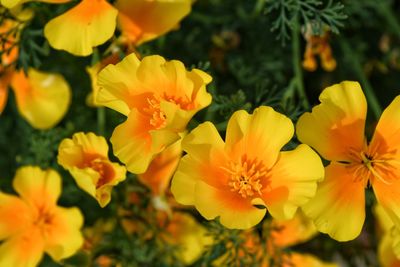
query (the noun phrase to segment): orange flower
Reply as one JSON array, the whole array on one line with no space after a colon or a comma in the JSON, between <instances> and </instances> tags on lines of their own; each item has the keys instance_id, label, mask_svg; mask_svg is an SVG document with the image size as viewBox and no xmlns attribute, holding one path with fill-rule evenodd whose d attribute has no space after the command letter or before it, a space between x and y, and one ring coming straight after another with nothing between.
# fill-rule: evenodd
<instances>
[{"instance_id":1,"label":"orange flower","mask_svg":"<svg viewBox=\"0 0 400 267\"><path fill-rule=\"evenodd\" d=\"M203 123L186 136L182 142L183 150L188 153L183 157L173 178L171 190L178 202L187 205L195 205L196 209L208 220L220 217L221 224L229 228L245 229L254 226L262 220L266 212L265 206L274 218L288 219L293 217L298 207L306 203L315 193L317 181L321 180L324 174L323 166L319 157L308 145L301 145L292 151L280 152L281 148L290 140L294 132L293 125L290 119L268 107L263 106L256 109L252 115L243 110L235 112L229 120L226 135L226 144L222 140L213 124L209 122Z\"/></svg>"},{"instance_id":2,"label":"orange flower","mask_svg":"<svg viewBox=\"0 0 400 267\"><path fill-rule=\"evenodd\" d=\"M76 208L66 208L60 207L56 204L61 192L61 179L57 172L50 170L43 171L38 167L27 166L17 170L13 183L14 190L20 195L20 198L0 192L0 240L5 240L0 245L0 266L27 267L32 267L37 266L46 251L56 262L71 256L83 245L83 239L80 229L83 223L83 217L80 211Z\"/></svg>"},{"instance_id":3,"label":"orange flower","mask_svg":"<svg viewBox=\"0 0 400 267\"><path fill-rule=\"evenodd\" d=\"M133 43L137 46L147 41L153 40L159 36L164 34L178 26L179 21L189 14L191 8L192 0L172 0L168 1L160 0L154 0L150 1L144 0L117 0L115 6L119 10L118 19L118 25L121 30L123 38L129 43Z\"/></svg>"},{"instance_id":4,"label":"orange flower","mask_svg":"<svg viewBox=\"0 0 400 267\"><path fill-rule=\"evenodd\" d=\"M116 163L111 162L108 158L108 146L104 137L91 133L85 134L81 132L73 134L72 139L65 139L60 143L58 151L58 163L70 172L79 187L96 199L101 207L107 206L111 199L111 191L113 187L126 178L126 171L124 167Z\"/></svg>"},{"instance_id":5,"label":"orange flower","mask_svg":"<svg viewBox=\"0 0 400 267\"><path fill-rule=\"evenodd\" d=\"M364 135L364 131L367 109L367 102L360 86L357 82L346 82L326 88L320 95L321 104L313 108L312 112L303 114L297 124L297 133L299 140L313 147L326 159L331 161L330 165L326 167L326 176L324 181L320 184L314 199L304 206L305 214L313 219L319 231L329 234L333 238L339 241L347 241L355 238L360 234L365 217L365 187L371 185L379 202L397 226L400 226L400 165L400 137L399 133L400 117L400 97L396 97L383 113L377 125L371 141L368 145Z\"/></svg>"},{"instance_id":6,"label":"orange flower","mask_svg":"<svg viewBox=\"0 0 400 267\"><path fill-rule=\"evenodd\" d=\"M117 64L108 66L101 71L98 78L98 83L101 88L97 98L98 103L113 109L127 116L127 120L123 123L116 127L111 138L115 155L125 164L130 172L140 174L145 172L153 158L167 147L180 139L179 133L185 131L186 126L195 113L209 105L211 101L211 95L207 93L205 87L211 80L210 76L198 69L187 71L182 63L176 60L168 61L159 56L149 56L140 61L135 54L131 54Z\"/></svg>"}]
</instances>

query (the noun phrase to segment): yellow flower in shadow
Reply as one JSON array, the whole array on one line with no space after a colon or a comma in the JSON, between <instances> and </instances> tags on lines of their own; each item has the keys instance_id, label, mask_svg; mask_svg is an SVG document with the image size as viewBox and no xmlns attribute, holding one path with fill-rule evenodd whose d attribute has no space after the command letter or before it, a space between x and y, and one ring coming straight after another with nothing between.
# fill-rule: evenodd
<instances>
[{"instance_id":1,"label":"yellow flower in shadow","mask_svg":"<svg viewBox=\"0 0 400 267\"><path fill-rule=\"evenodd\" d=\"M18 169L13 182L13 187L20 197L7 194L0 192L0 240L4 240L0 245L0 266L27 267L33 267L38 265L42 258L44 253L49 254L56 262L71 256L83 245L83 239L80 229L83 223L83 217L78 208L65 208L57 206L57 201L61 193L61 179L58 173L53 170L43 170L38 167L26 166Z\"/></svg>"},{"instance_id":2,"label":"yellow flower in shadow","mask_svg":"<svg viewBox=\"0 0 400 267\"><path fill-rule=\"evenodd\" d=\"M92 133L84 133L80 132L74 134L72 139L65 139L60 143L58 151L58 163L70 172L79 187L96 199L101 207L107 206L111 199L111 191L114 186L126 179L126 168L116 163L111 162L108 158L108 145L104 137L96 135Z\"/></svg>"}]
</instances>

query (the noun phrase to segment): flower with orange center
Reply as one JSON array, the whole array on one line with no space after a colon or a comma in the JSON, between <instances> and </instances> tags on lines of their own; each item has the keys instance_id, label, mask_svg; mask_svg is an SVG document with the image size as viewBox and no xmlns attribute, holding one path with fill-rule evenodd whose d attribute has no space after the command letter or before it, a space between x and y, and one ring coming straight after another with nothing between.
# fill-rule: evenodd
<instances>
[{"instance_id":1,"label":"flower with orange center","mask_svg":"<svg viewBox=\"0 0 400 267\"><path fill-rule=\"evenodd\" d=\"M57 172L53 170L41 170L39 167L27 166L18 168L12 185L21 198L0 192L0 240L4 240L0 245L0 266L27 267L33 267L38 265L43 256L44 252L48 253L56 262L71 256L83 245L83 239L80 229L83 223L83 217L78 208L65 208L57 206L57 201L61 193L61 179Z\"/></svg>"},{"instance_id":2,"label":"flower with orange center","mask_svg":"<svg viewBox=\"0 0 400 267\"><path fill-rule=\"evenodd\" d=\"M299 140L315 148L323 158L332 162L326 167L325 180L320 184L314 199L304 206L305 214L313 219L319 231L329 234L333 238L339 241L347 241L355 238L360 234L365 217L365 190L366 186L372 186L378 201L396 224L400 227L400 137L399 133L400 117L400 97L395 98L383 113L376 127L372 140L368 144L364 135L364 131L367 109L367 103L360 85L356 82L346 81L327 88L320 95L321 104L313 108L312 112L303 114L297 124L297 135Z\"/></svg>"},{"instance_id":3,"label":"flower with orange center","mask_svg":"<svg viewBox=\"0 0 400 267\"><path fill-rule=\"evenodd\" d=\"M104 43L113 36L115 30L118 11L110 4L105 0L83 0L74 7L57 17L48 22L44 29L44 34L52 47L61 50L65 50L70 53L79 56L87 56L93 53L93 48Z\"/></svg>"},{"instance_id":4,"label":"flower with orange center","mask_svg":"<svg viewBox=\"0 0 400 267\"><path fill-rule=\"evenodd\" d=\"M138 45L156 38L177 27L179 22L186 16L188 15L191 9L192 0L171 0L167 1L163 0L154 0L150 1L146 0L117 0L115 5L119 12L118 17L118 25L121 30L123 40L131 44Z\"/></svg>"},{"instance_id":5,"label":"flower with orange center","mask_svg":"<svg viewBox=\"0 0 400 267\"><path fill-rule=\"evenodd\" d=\"M96 199L101 207L107 206L111 199L111 191L114 186L125 179L126 169L122 166L116 163L111 162L108 158L108 145L104 137L89 133L85 134L81 132L73 134L72 139L65 139L60 143L58 151L58 163L70 172L79 187Z\"/></svg>"},{"instance_id":6,"label":"flower with orange center","mask_svg":"<svg viewBox=\"0 0 400 267\"><path fill-rule=\"evenodd\" d=\"M289 118L275 111L271 107L261 106L254 111L251 115L242 110L235 112L229 120L226 135L226 144L222 140L213 124L209 122L203 123L186 136L182 142L183 149L187 154L182 159L172 181L172 192L179 203L187 205L194 205L199 212L208 220L220 217L220 223L229 228L245 229L254 226L262 220L266 212L265 206L273 217L284 219L292 218L298 207L304 204L314 196L317 185L317 181L321 180L324 174L323 166L319 157L308 145L301 145L291 151L280 152L281 148L290 140L294 132L293 125Z\"/></svg>"},{"instance_id":7,"label":"flower with orange center","mask_svg":"<svg viewBox=\"0 0 400 267\"><path fill-rule=\"evenodd\" d=\"M111 138L115 155L125 164L130 172L140 174L146 171L152 159L170 145L180 139L179 133L184 131L188 122L197 112L210 104L211 96L206 90L205 86L211 82L211 76L198 69L187 71L182 63L176 60L166 61L160 56L147 56L140 61L135 54L130 54L119 63L115 65L109 65L100 72L98 78L98 83L101 88L96 101L100 104L118 111L128 117L125 122L116 127Z\"/></svg>"}]
</instances>

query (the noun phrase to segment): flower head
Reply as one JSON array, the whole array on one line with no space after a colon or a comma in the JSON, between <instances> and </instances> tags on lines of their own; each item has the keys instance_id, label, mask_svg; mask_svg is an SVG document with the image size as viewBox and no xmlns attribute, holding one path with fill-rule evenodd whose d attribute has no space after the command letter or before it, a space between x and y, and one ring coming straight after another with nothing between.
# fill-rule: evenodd
<instances>
[{"instance_id":1,"label":"flower head","mask_svg":"<svg viewBox=\"0 0 400 267\"><path fill-rule=\"evenodd\" d=\"M198 69L187 71L182 63L176 60L168 61L159 56L147 56L140 61L135 54L131 54L118 64L106 66L99 74L98 83L101 88L97 98L98 103L113 109L127 116L127 120L123 123L116 127L111 138L115 155L126 165L129 171L138 174L145 172L153 158L167 147L180 139L179 133L184 131L187 124L196 112L209 105L211 101L211 95L207 93L205 87L211 80L210 76Z\"/></svg>"},{"instance_id":2,"label":"flower head","mask_svg":"<svg viewBox=\"0 0 400 267\"><path fill-rule=\"evenodd\" d=\"M133 43L137 46L147 41L153 40L159 36L164 34L178 26L179 21L190 13L192 1L190 0L172 0L168 1L162 0L152 0L154 1L138 0L134 1L128 0L118 0L115 5L119 12L118 17L118 25L121 30L123 38L129 43Z\"/></svg>"},{"instance_id":3,"label":"flower head","mask_svg":"<svg viewBox=\"0 0 400 267\"><path fill-rule=\"evenodd\" d=\"M274 218L288 219L294 216L297 207L306 203L315 193L317 183L323 176L323 166L319 157L313 150L304 144L291 151L280 152L281 148L291 139L294 130L290 119L268 107L262 106L257 109L251 115L244 111L238 111L233 114L228 123L226 134L226 142L224 143L213 124L209 122L203 123L186 136L182 142L183 149L188 154L182 158L172 182L172 192L179 203L187 205L195 205L196 209L207 219L213 219L220 216L220 223L227 227L243 229L252 227L261 221L266 212L265 206Z\"/></svg>"},{"instance_id":4,"label":"flower head","mask_svg":"<svg viewBox=\"0 0 400 267\"><path fill-rule=\"evenodd\" d=\"M43 256L44 252L48 253L56 261L72 256L83 244L83 239L80 229L83 223L83 217L80 211L76 208L65 208L57 206L57 201L61 192L61 179L57 172L50 170L42 170L38 167L27 166L18 169L12 185L20 197L18 197L0 192L0 240L4 240L0 245L0 266L31 267L37 266Z\"/></svg>"},{"instance_id":5,"label":"flower head","mask_svg":"<svg viewBox=\"0 0 400 267\"><path fill-rule=\"evenodd\" d=\"M310 145L318 151L320 155L331 162L326 168L326 176L324 181L320 184L314 199L304 206L305 214L312 218L319 231L327 233L333 238L340 241L346 241L356 238L361 231L365 216L365 190L366 186L372 186L378 201L396 224L400 226L400 148L400 125L400 97L396 98L384 111L377 125L371 141L367 143L364 132L367 108L367 102L360 86L357 82L350 82L346 81L327 88L320 95L321 104L313 108L312 112L303 114L297 124L297 135L300 141Z\"/></svg>"},{"instance_id":6,"label":"flower head","mask_svg":"<svg viewBox=\"0 0 400 267\"><path fill-rule=\"evenodd\" d=\"M91 133L84 134L80 132L74 134L72 139L65 139L60 143L58 151L58 163L70 172L79 187L88 193L98 201L101 207L107 206L111 199L111 191L113 187L126 178L126 171L124 167L116 163L111 162L108 158L108 146L105 138Z\"/></svg>"}]
</instances>

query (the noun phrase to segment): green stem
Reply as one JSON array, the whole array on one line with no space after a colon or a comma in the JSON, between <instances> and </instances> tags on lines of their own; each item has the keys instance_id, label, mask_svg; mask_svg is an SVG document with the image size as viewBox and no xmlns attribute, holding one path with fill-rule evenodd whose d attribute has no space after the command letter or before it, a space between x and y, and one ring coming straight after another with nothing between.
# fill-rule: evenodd
<instances>
[{"instance_id":1,"label":"green stem","mask_svg":"<svg viewBox=\"0 0 400 267\"><path fill-rule=\"evenodd\" d=\"M98 134L104 136L105 132L105 128L106 118L105 108L103 107L98 107L97 110L97 128Z\"/></svg>"},{"instance_id":2,"label":"green stem","mask_svg":"<svg viewBox=\"0 0 400 267\"><path fill-rule=\"evenodd\" d=\"M369 106L373 113L375 118L378 120L382 112L382 108L372 87L369 81L364 72L361 64L359 59L350 46L345 40L341 40L340 43L343 52L348 58L348 62L353 69L358 78L362 85L363 90L366 96Z\"/></svg>"},{"instance_id":3,"label":"green stem","mask_svg":"<svg viewBox=\"0 0 400 267\"><path fill-rule=\"evenodd\" d=\"M385 19L387 24L393 33L396 34L397 37L400 38L400 24L396 17L393 13L391 7L390 8L389 4L378 4L377 6L378 10L383 18Z\"/></svg>"},{"instance_id":4,"label":"green stem","mask_svg":"<svg viewBox=\"0 0 400 267\"><path fill-rule=\"evenodd\" d=\"M303 74L301 64L300 41L300 29L298 21L298 19L294 19L294 21L292 31L292 61L295 78L294 76L295 86L295 87L299 96L301 100L302 105L305 109L309 109L310 105L306 94L305 91L303 80Z\"/></svg>"}]
</instances>

